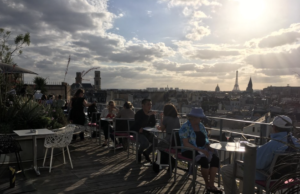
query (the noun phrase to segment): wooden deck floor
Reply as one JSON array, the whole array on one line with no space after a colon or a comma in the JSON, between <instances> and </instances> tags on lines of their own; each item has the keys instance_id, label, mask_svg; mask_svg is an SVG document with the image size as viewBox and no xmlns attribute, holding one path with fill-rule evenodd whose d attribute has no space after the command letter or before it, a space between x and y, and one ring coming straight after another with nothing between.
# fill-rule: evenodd
<instances>
[{"instance_id":1,"label":"wooden deck floor","mask_svg":"<svg viewBox=\"0 0 300 194\"><path fill-rule=\"evenodd\" d=\"M71 153L74 169L71 169L68 158L66 158L67 164L63 164L63 158L61 154L54 157L53 171L49 174L48 169L40 169L42 175L38 176L31 170L26 172L27 179L23 180L22 174L18 174L17 179L16 189L2 190L9 185L4 183L0 184L0 192L9 193L18 193L22 192L38 194L57 193L99 193L103 194L108 193L192 193L191 176L188 179L186 171L178 169L177 182L174 182L174 177L170 178L169 174L166 169L161 170L159 174L154 173L150 167L145 167L141 164L135 163L135 156L131 153L128 160L126 151L119 151L115 154L109 149L100 147L97 143L92 142L90 138L70 145ZM202 177L198 176L196 187L196 193L203 193L204 186ZM29 167L32 163L24 163L23 167ZM38 160L39 166L42 164L42 160ZM47 159L47 165L49 165L49 159Z\"/></svg>"}]
</instances>

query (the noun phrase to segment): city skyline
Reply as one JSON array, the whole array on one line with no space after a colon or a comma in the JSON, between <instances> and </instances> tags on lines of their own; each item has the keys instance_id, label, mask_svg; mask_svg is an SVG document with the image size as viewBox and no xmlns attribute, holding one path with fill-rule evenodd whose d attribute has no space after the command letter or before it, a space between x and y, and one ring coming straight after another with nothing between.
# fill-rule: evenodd
<instances>
[{"instance_id":1,"label":"city skyline","mask_svg":"<svg viewBox=\"0 0 300 194\"><path fill-rule=\"evenodd\" d=\"M218 84L222 91L231 91L235 83L235 73L239 72L239 87L241 91L245 91L251 76L254 90L265 88L269 86L299 86L300 36L300 1L294 0L225 0L221 1L209 0L150 0L138 1L130 0L126 1L118 0L88 0L84 1L72 0L61 1L57 0L49 1L20 1L14 0L10 1L0 0L0 28L13 31L12 39L16 34L31 32L31 45L23 50L23 55L14 57L15 62L20 66L35 72L51 81L63 81L67 62L70 54L71 60L66 80L70 84L75 83L75 73L85 71L94 67L100 67L101 75L101 89L121 88L143 89L150 87L172 86L174 88L197 90L208 90L213 91ZM94 75L90 73L84 77L91 81L84 81L93 83ZM25 75L25 81L32 81L34 76Z\"/></svg>"}]
</instances>

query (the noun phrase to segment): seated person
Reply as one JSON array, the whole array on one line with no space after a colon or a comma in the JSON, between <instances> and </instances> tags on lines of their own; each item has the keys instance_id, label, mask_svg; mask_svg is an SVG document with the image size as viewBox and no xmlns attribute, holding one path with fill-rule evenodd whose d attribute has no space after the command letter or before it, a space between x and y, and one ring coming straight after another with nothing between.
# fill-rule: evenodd
<instances>
[{"instance_id":1,"label":"seated person","mask_svg":"<svg viewBox=\"0 0 300 194\"><path fill-rule=\"evenodd\" d=\"M94 101L94 102L90 107L89 106L87 111L89 120L91 123L95 123L97 118L97 117L95 113L97 113L97 108L96 101Z\"/></svg>"},{"instance_id":2,"label":"seated person","mask_svg":"<svg viewBox=\"0 0 300 194\"><path fill-rule=\"evenodd\" d=\"M132 109L133 107L131 102L130 101L126 101L123 106L123 110L122 108L118 113L115 118L132 119L134 119L135 114L133 110ZM119 142L116 147L119 148L124 147L124 149L127 149L128 146L127 141L123 141L123 139L122 138L118 138L119 140ZM121 124L121 126L116 125L116 131L123 131L124 129L128 129L127 124L127 122L125 122ZM112 138L114 138L112 133ZM125 125L127 126L124 126Z\"/></svg>"},{"instance_id":3,"label":"seated person","mask_svg":"<svg viewBox=\"0 0 300 194\"><path fill-rule=\"evenodd\" d=\"M134 131L138 132L138 142L140 145L138 152L138 162L141 163L141 154L143 154L145 158L148 162L151 162L149 155L150 155L153 149L153 145L149 146L153 141L153 134L147 131L144 131L143 128L148 127L154 127L156 123L155 116L156 112L151 111L152 107L152 101L149 99L143 99L142 102L142 109L136 112L135 117L135 122L131 130Z\"/></svg>"},{"instance_id":4,"label":"seated person","mask_svg":"<svg viewBox=\"0 0 300 194\"><path fill-rule=\"evenodd\" d=\"M157 130L166 131L166 135L164 138L165 141L161 141L158 145L158 147L165 148L169 148L170 142L171 144L172 133L173 129L178 129L180 128L180 124L177 111L175 106L172 104L166 104L164 107L163 112L161 116L161 121L160 126L156 127L159 129ZM168 164L169 160L169 155L165 152L161 152L161 164ZM175 159L172 157L171 156L172 168L173 168L175 164ZM175 144L174 139L172 143L174 147Z\"/></svg>"},{"instance_id":5,"label":"seated person","mask_svg":"<svg viewBox=\"0 0 300 194\"><path fill-rule=\"evenodd\" d=\"M271 140L265 144L258 147L256 157L256 169L268 170L274 157L274 153L277 152L296 151L292 147L288 146L280 141L295 145L296 147L300 147L299 143L298 143L296 138L291 135L291 129L293 128L292 121L288 116L283 115L279 115L274 118L272 123L272 133L270 136ZM234 194L239 193L236 183L232 189L232 179L236 177L233 174L233 169L234 167L232 163L231 165L227 165L221 168L221 173L223 178L223 182L225 193L230 193ZM237 177L243 177L243 171L242 167L238 164L236 171ZM267 177L257 172L255 178L257 180L261 180L266 181Z\"/></svg>"},{"instance_id":6,"label":"seated person","mask_svg":"<svg viewBox=\"0 0 300 194\"><path fill-rule=\"evenodd\" d=\"M195 155L196 153L195 159L198 164L201 165L201 173L205 182L205 186L207 190L214 191L218 191L214 184L214 180L219 167L219 159L216 151L212 149L209 145L210 145L205 127L200 121L207 116L205 116L202 108L198 107L193 107L191 111L187 116L188 117L188 121L182 125L179 131L179 134L182 146L192 148L196 150ZM192 159L193 157L193 152L189 150L181 149L182 156ZM190 175L192 172L193 166L190 170Z\"/></svg>"},{"instance_id":7,"label":"seated person","mask_svg":"<svg viewBox=\"0 0 300 194\"><path fill-rule=\"evenodd\" d=\"M118 111L118 110L115 105L115 102L113 101L109 101L107 108L103 109L101 113L101 118L108 118L112 119L117 115ZM104 143L102 145L103 147L107 146L108 142L108 128L109 126L110 128L110 131L112 131L112 126L111 128L110 125L110 123L106 121L100 121L101 123L101 127L104 133L105 139Z\"/></svg>"}]
</instances>

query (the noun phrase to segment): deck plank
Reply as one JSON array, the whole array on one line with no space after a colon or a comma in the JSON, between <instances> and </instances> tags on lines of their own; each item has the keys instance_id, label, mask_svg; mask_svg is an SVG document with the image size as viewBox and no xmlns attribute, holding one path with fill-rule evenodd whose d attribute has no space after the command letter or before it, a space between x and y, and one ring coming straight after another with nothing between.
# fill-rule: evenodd
<instances>
[{"instance_id":1,"label":"deck plank","mask_svg":"<svg viewBox=\"0 0 300 194\"><path fill-rule=\"evenodd\" d=\"M104 194L109 193L181 193L192 193L192 177L188 177L186 172L179 169L176 182L174 182L174 178L170 176L166 169L162 169L158 174L153 172L151 167L145 167L141 164L135 163L135 156L130 151L130 157L127 158L127 151L118 151L114 155L113 150L101 147L97 143L93 142L89 139L82 141L76 142L70 145L71 155L74 169L71 169L68 158L66 156L66 164L63 164L62 154L55 156L53 160L53 168L50 174L47 169L41 169L41 176L35 175L33 171L26 171L27 180L23 180L21 175L17 175L17 180L24 184L31 185L37 190L29 192L34 194L63 193L100 193ZM197 178L196 193L202 193L204 188L203 180L200 176ZM29 167L32 163L24 163L25 167ZM38 160L38 164L42 165L42 160ZM47 159L46 165L49 165L49 159ZM16 191L20 191L21 188L15 188Z\"/></svg>"}]
</instances>

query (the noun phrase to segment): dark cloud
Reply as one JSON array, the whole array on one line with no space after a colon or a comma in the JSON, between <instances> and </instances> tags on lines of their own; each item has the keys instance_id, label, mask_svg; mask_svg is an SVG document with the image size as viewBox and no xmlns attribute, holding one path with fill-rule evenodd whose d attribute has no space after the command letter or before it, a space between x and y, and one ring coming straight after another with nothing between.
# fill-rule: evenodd
<instances>
[{"instance_id":1,"label":"dark cloud","mask_svg":"<svg viewBox=\"0 0 300 194\"><path fill-rule=\"evenodd\" d=\"M189 58L196 59L212 59L224 57L229 56L236 56L240 54L238 51L227 51L209 50L197 50L195 51L190 51L185 53Z\"/></svg>"},{"instance_id":2,"label":"dark cloud","mask_svg":"<svg viewBox=\"0 0 300 194\"><path fill-rule=\"evenodd\" d=\"M287 51L283 51L278 53L274 53L262 54L251 55L246 58L246 62L249 64L253 65L253 67L260 69L275 69L290 68L294 68L299 67L300 55L300 47L296 48L298 49L293 49L288 52Z\"/></svg>"},{"instance_id":3,"label":"dark cloud","mask_svg":"<svg viewBox=\"0 0 300 194\"><path fill-rule=\"evenodd\" d=\"M276 35L268 36L262 39L258 44L258 46L262 48L273 47L280 46L288 44L291 44L297 42L300 38L300 33L298 32L287 32L282 34Z\"/></svg>"}]
</instances>

